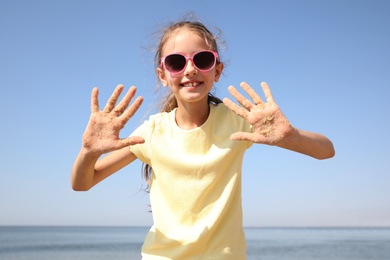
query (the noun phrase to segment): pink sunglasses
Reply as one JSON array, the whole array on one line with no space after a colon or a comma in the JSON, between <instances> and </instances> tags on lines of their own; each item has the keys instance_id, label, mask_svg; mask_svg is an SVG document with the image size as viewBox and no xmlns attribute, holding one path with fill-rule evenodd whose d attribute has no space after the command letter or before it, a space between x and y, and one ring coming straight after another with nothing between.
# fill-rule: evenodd
<instances>
[{"instance_id":1,"label":"pink sunglasses","mask_svg":"<svg viewBox=\"0 0 390 260\"><path fill-rule=\"evenodd\" d=\"M210 50L203 50L197 52L190 56L186 56L181 53L173 53L161 58L161 67L163 67L170 72L172 76L174 76L182 73L185 69L189 60L191 60L198 71L206 72L212 69L215 65L218 60L218 53Z\"/></svg>"}]
</instances>

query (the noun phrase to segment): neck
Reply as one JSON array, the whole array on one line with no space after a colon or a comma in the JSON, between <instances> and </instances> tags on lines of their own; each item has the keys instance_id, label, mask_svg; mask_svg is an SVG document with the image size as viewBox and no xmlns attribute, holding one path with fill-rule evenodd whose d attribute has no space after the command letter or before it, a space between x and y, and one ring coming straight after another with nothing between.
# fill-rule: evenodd
<instances>
[{"instance_id":1,"label":"neck","mask_svg":"<svg viewBox=\"0 0 390 260\"><path fill-rule=\"evenodd\" d=\"M187 130L193 129L199 127L205 123L208 118L210 110L210 108L208 102L206 104L202 103L203 104L180 104L179 102L176 112L175 117L177 125L182 129Z\"/></svg>"}]
</instances>

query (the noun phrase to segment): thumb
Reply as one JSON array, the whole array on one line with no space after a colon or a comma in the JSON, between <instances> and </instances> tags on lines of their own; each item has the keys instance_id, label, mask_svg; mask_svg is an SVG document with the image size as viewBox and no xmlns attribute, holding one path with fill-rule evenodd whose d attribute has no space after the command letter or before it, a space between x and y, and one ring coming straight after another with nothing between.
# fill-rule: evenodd
<instances>
[{"instance_id":1,"label":"thumb","mask_svg":"<svg viewBox=\"0 0 390 260\"><path fill-rule=\"evenodd\" d=\"M237 132L233 134L230 137L231 140L248 141L253 141L252 135L251 133L243 132Z\"/></svg>"},{"instance_id":2,"label":"thumb","mask_svg":"<svg viewBox=\"0 0 390 260\"><path fill-rule=\"evenodd\" d=\"M117 143L116 148L119 149L129 146L139 144L141 144L145 142L144 138L143 138L139 136L132 136L130 137L124 138L119 140Z\"/></svg>"}]
</instances>

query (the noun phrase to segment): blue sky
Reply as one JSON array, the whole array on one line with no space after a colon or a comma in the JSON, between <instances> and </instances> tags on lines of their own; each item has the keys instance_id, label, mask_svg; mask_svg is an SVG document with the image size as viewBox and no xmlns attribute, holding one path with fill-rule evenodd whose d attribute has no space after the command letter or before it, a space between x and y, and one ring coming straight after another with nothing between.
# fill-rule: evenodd
<instances>
[{"instance_id":1,"label":"blue sky","mask_svg":"<svg viewBox=\"0 0 390 260\"><path fill-rule=\"evenodd\" d=\"M244 161L243 186L244 223L247 226L390 226L390 163L389 150L390 106L388 101L390 94L390 2L385 0L271 1L185 1L181 0L155 1L48 1L10 1L0 0L0 107L1 112L0 143L0 225L151 225L152 221L148 206L148 196L142 191L141 166L137 161L85 193L73 192L69 183L70 170L81 145L81 137L89 116L90 91L95 86L100 87L100 104L104 104L114 87L120 83L128 87L135 85L145 100L142 108L122 132L122 136L127 136L150 114L149 109L156 101L156 79L151 48L155 42L154 33L169 21L179 19L185 12L192 11L212 30L221 29L226 44L221 51L221 59L226 63L224 75L216 86L216 95L222 98L228 96L227 87L245 81L260 91L260 81L268 81L276 101L289 119L296 127L325 134L333 141L337 153L333 159L321 161L274 147L255 144L247 153Z\"/></svg>"}]
</instances>

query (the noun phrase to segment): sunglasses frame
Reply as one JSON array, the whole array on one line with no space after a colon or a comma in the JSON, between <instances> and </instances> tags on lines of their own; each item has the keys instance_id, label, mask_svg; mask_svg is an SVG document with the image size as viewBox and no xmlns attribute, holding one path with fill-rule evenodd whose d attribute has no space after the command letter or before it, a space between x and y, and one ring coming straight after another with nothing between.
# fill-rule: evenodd
<instances>
[{"instance_id":1,"label":"sunglasses frame","mask_svg":"<svg viewBox=\"0 0 390 260\"><path fill-rule=\"evenodd\" d=\"M161 63L160 62L162 68L164 68L173 76L175 76L181 74L186 69L188 62L188 60L191 60L193 64L196 69L202 72L206 72L212 70L219 61L218 59L219 57L217 52L210 50L201 50L196 52L191 55L186 55L182 53L178 52L176 53L172 53L163 57L160 59ZM198 68L193 60L194 56L203 52L208 52L213 54L214 56L214 60L213 64L210 68L205 70L203 69ZM171 71L166 67L165 63L165 59L171 55L180 55L184 57L186 61L184 66L183 69L177 72L173 71Z\"/></svg>"}]
</instances>

